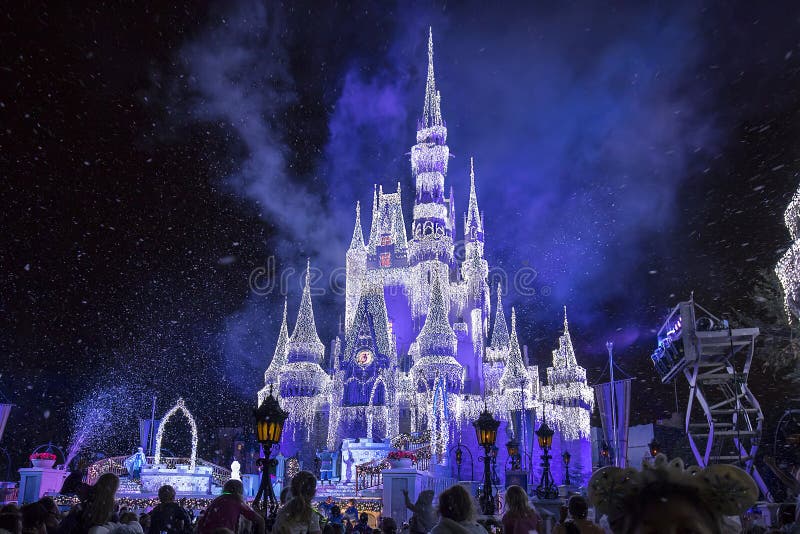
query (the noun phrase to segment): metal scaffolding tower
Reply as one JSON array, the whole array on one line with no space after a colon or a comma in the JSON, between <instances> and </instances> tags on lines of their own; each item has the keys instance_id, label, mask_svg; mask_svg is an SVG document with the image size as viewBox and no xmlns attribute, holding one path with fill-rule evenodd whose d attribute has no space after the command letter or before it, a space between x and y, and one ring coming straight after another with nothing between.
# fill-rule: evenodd
<instances>
[{"instance_id":1,"label":"metal scaffolding tower","mask_svg":"<svg viewBox=\"0 0 800 534\"><path fill-rule=\"evenodd\" d=\"M760 405L748 386L747 382L752 362L756 338L759 334L759 328L731 328L727 321L720 319L692 300L679 303L673 310L658 333L658 346L651 358L663 383L669 383L682 373L689 385L689 398L686 410L685 429L697 463L702 467L716 463L734 463L748 471L753 477L767 501L772 501L772 496L754 465L754 461L760 442L764 418Z\"/></svg>"}]
</instances>

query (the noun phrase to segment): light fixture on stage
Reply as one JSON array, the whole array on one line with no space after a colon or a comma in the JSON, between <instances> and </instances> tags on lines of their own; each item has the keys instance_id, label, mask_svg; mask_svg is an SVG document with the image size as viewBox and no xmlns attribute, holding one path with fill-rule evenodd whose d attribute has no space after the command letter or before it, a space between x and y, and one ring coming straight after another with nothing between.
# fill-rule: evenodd
<instances>
[{"instance_id":1,"label":"light fixture on stage","mask_svg":"<svg viewBox=\"0 0 800 534\"><path fill-rule=\"evenodd\" d=\"M513 438L506 443L507 452L511 463L511 470L519 470L521 467L521 458L519 450L520 444L517 440Z\"/></svg>"},{"instance_id":2,"label":"light fixture on stage","mask_svg":"<svg viewBox=\"0 0 800 534\"><path fill-rule=\"evenodd\" d=\"M261 458L256 462L262 466L262 476L258 491L253 502L254 506L258 506L262 496L269 501L269 516L273 521L276 514L278 505L271 482L271 476L275 471L277 460L270 457L273 446L279 444L283 430L283 426L289 414L281 408L279 402L273 395L271 385L269 394L255 411L257 440L262 444L266 458Z\"/></svg>"},{"instance_id":3,"label":"light fixture on stage","mask_svg":"<svg viewBox=\"0 0 800 534\"><path fill-rule=\"evenodd\" d=\"M543 461L541 465L543 468L541 480L535 491L538 498L543 499L554 499L558 497L558 491L556 487L550 471L550 458L549 451L552 445L554 431L543 421L539 428L535 433L537 437L539 445L543 452L541 457Z\"/></svg>"},{"instance_id":4,"label":"light fixture on stage","mask_svg":"<svg viewBox=\"0 0 800 534\"><path fill-rule=\"evenodd\" d=\"M484 483L480 498L480 504L483 515L489 516L494 515L495 510L494 499L492 491L492 477L491 468L493 449L496 449L495 444L497 436L497 430L500 424L486 408L476 421L473 422L476 432L478 444L484 448Z\"/></svg>"},{"instance_id":5,"label":"light fixture on stage","mask_svg":"<svg viewBox=\"0 0 800 534\"><path fill-rule=\"evenodd\" d=\"M655 458L661 451L661 445L654 437L648 444L649 451L652 458Z\"/></svg>"}]
</instances>

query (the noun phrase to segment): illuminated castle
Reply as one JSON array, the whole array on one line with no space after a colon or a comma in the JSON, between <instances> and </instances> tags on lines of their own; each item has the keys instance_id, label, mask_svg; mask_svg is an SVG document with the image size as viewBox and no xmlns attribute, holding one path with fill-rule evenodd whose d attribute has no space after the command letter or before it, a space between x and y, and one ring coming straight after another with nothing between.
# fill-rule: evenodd
<instances>
[{"instance_id":1,"label":"illuminated castle","mask_svg":"<svg viewBox=\"0 0 800 534\"><path fill-rule=\"evenodd\" d=\"M289 336L285 310L273 359L265 374L265 388L259 392L259 403L272 387L290 415L281 447L284 454L305 457L322 448L338 450L344 438L388 439L402 433L430 430L431 448L445 463L451 445L475 441L472 424L486 404L495 417L504 422L499 439L513 435L528 448L543 414L558 433L554 442L569 448L576 465L592 466L588 442L592 395L583 368L578 366L564 318L565 331L547 374L548 385L540 386L538 367L530 365L518 342L514 309L509 332L499 284L496 293L496 311L492 314L487 262L484 257L484 218L478 207L474 167L470 161L470 195L463 221L464 261L458 262L453 252L457 236L455 199L451 188L444 187L450 154L447 142L447 129L441 113L441 97L434 78L432 36L429 36L427 81L422 118L418 123L415 145L411 149L411 170L415 180L413 215L408 235L402 207L400 183L394 193L384 192L382 186L374 189L368 242L363 237L360 206L356 205L355 226L346 258L346 303L344 333L333 340L328 360L324 359L325 347L317 334L307 274L295 328ZM578 450L577 441L585 442L584 453Z\"/></svg>"}]
</instances>

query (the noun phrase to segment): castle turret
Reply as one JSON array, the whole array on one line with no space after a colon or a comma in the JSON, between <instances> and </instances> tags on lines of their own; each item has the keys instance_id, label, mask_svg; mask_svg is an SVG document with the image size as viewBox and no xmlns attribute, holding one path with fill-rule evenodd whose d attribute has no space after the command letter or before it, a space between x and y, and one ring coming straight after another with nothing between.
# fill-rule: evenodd
<instances>
[{"instance_id":1,"label":"castle turret","mask_svg":"<svg viewBox=\"0 0 800 534\"><path fill-rule=\"evenodd\" d=\"M412 368L412 372L415 377L423 377L429 389L433 389L434 383L438 377L443 377L447 384L447 391L454 393L459 393L463 384L462 382L463 368L455 358L457 341L456 335L448 321L448 315L441 285L440 274L434 270L430 302L430 307L423 327L417 339L419 353L419 357Z\"/></svg>"},{"instance_id":2,"label":"castle turret","mask_svg":"<svg viewBox=\"0 0 800 534\"><path fill-rule=\"evenodd\" d=\"M446 142L447 132L441 113L440 95L436 87L433 64L433 50L432 31L430 31L428 45L428 68L423 116L418 125L416 143L411 150L411 166L416 184L416 191L412 229L413 238L409 248L409 260L412 265L428 260L437 259L453 264L452 214L448 213L449 203L444 196L444 179L447 171L450 154Z\"/></svg>"},{"instance_id":3,"label":"castle turret","mask_svg":"<svg viewBox=\"0 0 800 534\"><path fill-rule=\"evenodd\" d=\"M322 393L328 381L328 376L319 364L324 354L324 346L319 337L316 328L310 290L310 261L307 267L306 278L297 319L294 330L288 341L287 363L280 377L280 395L285 398L298 397L311 397Z\"/></svg>"},{"instance_id":4,"label":"castle turret","mask_svg":"<svg viewBox=\"0 0 800 534\"><path fill-rule=\"evenodd\" d=\"M510 339L502 303L502 288L500 283L498 283L497 290L497 304L495 317L490 344L486 351L486 360L489 362L505 362L509 351L510 343Z\"/></svg>"},{"instance_id":5,"label":"castle turret","mask_svg":"<svg viewBox=\"0 0 800 534\"><path fill-rule=\"evenodd\" d=\"M270 388L274 388L274 393L279 394L278 388L280 373L283 367L287 363L288 341L287 312L287 302L285 298L282 320L278 338L273 356L271 361L265 372L264 378L265 384L264 388L258 392L258 405L260 405L269 394Z\"/></svg>"},{"instance_id":6,"label":"castle turret","mask_svg":"<svg viewBox=\"0 0 800 534\"><path fill-rule=\"evenodd\" d=\"M356 203L356 219L350 246L346 254L346 299L345 322L346 328L349 328L352 323L354 313L360 297L362 280L366 269L367 253L367 249L365 245L362 231L360 213L360 202Z\"/></svg>"},{"instance_id":7,"label":"castle turret","mask_svg":"<svg viewBox=\"0 0 800 534\"><path fill-rule=\"evenodd\" d=\"M527 390L529 383L529 378L528 370L523 361L522 354L516 331L516 317L515 310L512 306L511 333L508 358L505 364L503 372L499 382L501 393L510 390L519 390L523 391Z\"/></svg>"}]
</instances>

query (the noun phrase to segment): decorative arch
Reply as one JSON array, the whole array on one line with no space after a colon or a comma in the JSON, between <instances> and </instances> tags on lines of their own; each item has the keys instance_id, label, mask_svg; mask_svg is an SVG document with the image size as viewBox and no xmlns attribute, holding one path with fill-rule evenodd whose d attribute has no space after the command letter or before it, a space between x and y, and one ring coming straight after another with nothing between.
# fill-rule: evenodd
<instances>
[{"instance_id":1,"label":"decorative arch","mask_svg":"<svg viewBox=\"0 0 800 534\"><path fill-rule=\"evenodd\" d=\"M183 399L179 398L177 402L164 416L156 434L156 443L154 464L159 464L161 459L161 446L163 437L164 429L169 419L179 411L183 412L190 424L192 435L192 448L190 458L190 470L194 472L196 465L198 443L198 432L196 423L192 415L186 407Z\"/></svg>"}]
</instances>

